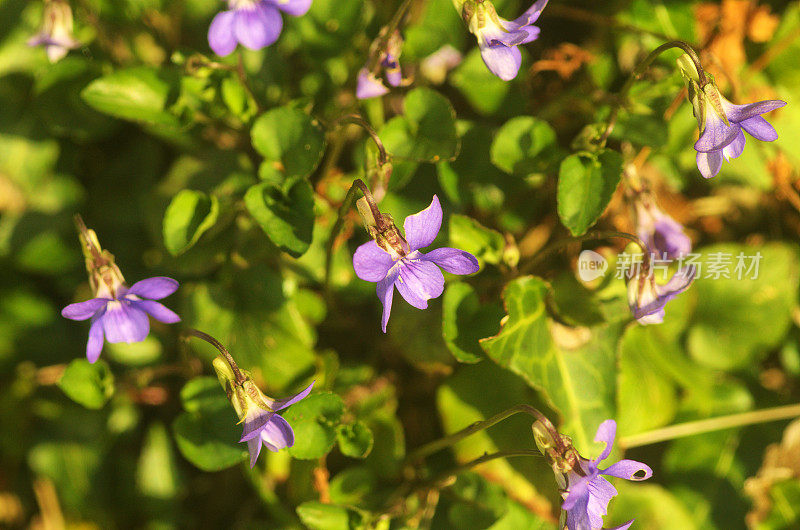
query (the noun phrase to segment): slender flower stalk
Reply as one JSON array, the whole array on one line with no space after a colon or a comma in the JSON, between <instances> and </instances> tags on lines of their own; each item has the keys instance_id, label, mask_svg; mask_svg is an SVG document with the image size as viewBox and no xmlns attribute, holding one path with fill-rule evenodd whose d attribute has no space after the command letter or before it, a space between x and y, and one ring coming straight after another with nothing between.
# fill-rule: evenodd
<instances>
[{"instance_id":1,"label":"slender flower stalk","mask_svg":"<svg viewBox=\"0 0 800 530\"><path fill-rule=\"evenodd\" d=\"M687 57L693 64L698 76L698 83L704 85L709 81L702 67L699 57L692 47L687 42L676 40L667 42L657 47L651 52L636 66L631 74L615 97L615 101L608 119L606 128L596 142L601 146L605 146L607 140L615 127L620 110L627 102L628 95L634 83L640 79L658 57L664 52L674 48L678 48L684 51Z\"/></svg>"},{"instance_id":2,"label":"slender flower stalk","mask_svg":"<svg viewBox=\"0 0 800 530\"><path fill-rule=\"evenodd\" d=\"M87 228L80 217L76 215L75 221L78 228L91 288L95 297L84 302L70 304L62 310L62 316L72 320L91 320L86 353L88 360L93 363L98 359L105 340L111 343L133 343L143 341L149 333L150 326L148 315L164 323L175 323L180 321L180 317L172 311L156 301L175 292L180 285L173 279L165 277L154 277L137 282L129 288L126 284L121 272L115 263L113 255L101 247L94 231Z\"/></svg>"},{"instance_id":3,"label":"slender flower stalk","mask_svg":"<svg viewBox=\"0 0 800 530\"><path fill-rule=\"evenodd\" d=\"M619 442L621 447L626 448L639 447L690 436L711 432L788 419L800 418L800 404L783 406L717 417L673 425L638 434L620 438Z\"/></svg>"}]
</instances>

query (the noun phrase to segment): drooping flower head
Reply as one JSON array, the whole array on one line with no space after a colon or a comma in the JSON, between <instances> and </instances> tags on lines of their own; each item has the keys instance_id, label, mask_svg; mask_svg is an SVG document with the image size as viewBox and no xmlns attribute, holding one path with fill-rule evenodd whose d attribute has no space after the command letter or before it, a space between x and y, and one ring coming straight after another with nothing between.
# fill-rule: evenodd
<instances>
[{"instance_id":1,"label":"drooping flower head","mask_svg":"<svg viewBox=\"0 0 800 530\"><path fill-rule=\"evenodd\" d=\"M263 394L247 372L240 371L238 378L227 361L222 355L214 359L213 364L219 380L226 392L239 418L239 422L244 424L243 432L240 442L247 442L250 459L250 468L254 467L261 450L262 445L274 452L294 446L294 431L289 424L277 411L284 409L308 396L312 389L314 381L296 395L280 400L275 400Z\"/></svg>"},{"instance_id":2,"label":"drooping flower head","mask_svg":"<svg viewBox=\"0 0 800 530\"><path fill-rule=\"evenodd\" d=\"M665 285L658 284L655 280L655 276L649 266L642 267L628 282L628 303L634 318L642 325L662 323L665 316L665 307L668 302L687 289L695 278L697 271L696 267L692 265L685 265L678 269Z\"/></svg>"},{"instance_id":3,"label":"drooping flower head","mask_svg":"<svg viewBox=\"0 0 800 530\"><path fill-rule=\"evenodd\" d=\"M536 444L553 469L564 500L562 505L561 528L565 526L569 530L601 530L609 502L619 492L602 475L639 481L652 477L652 469L645 464L634 460L621 460L604 469L600 469L600 463L611 454L616 431L616 424L614 420L605 420L598 428L594 440L605 444L605 448L597 458L590 460L581 456L573 446L569 438L560 434L546 418L539 418L532 427ZM610 530L625 530L633 524L632 520Z\"/></svg>"},{"instance_id":4,"label":"drooping flower head","mask_svg":"<svg viewBox=\"0 0 800 530\"><path fill-rule=\"evenodd\" d=\"M642 189L636 189L631 192L630 200L633 204L635 216L636 233L639 238L646 246L646 252L655 254L659 258L673 260L688 255L691 251L692 246L691 239L685 234L683 226L662 210L658 206L653 196L649 191Z\"/></svg>"},{"instance_id":5,"label":"drooping flower head","mask_svg":"<svg viewBox=\"0 0 800 530\"><path fill-rule=\"evenodd\" d=\"M174 323L180 321L180 317L172 311L156 301L175 292L180 285L173 279L165 277L155 277L139 281L129 288L114 261L113 255L101 248L95 232L86 228L80 217L76 217L89 278L90 285L94 293L94 298L84 302L70 304L62 310L62 316L74 320L91 320L86 352L88 360L93 364L99 357L105 340L111 343L133 343L143 341L149 333L150 325L148 315L164 323Z\"/></svg>"},{"instance_id":6,"label":"drooping flower head","mask_svg":"<svg viewBox=\"0 0 800 530\"><path fill-rule=\"evenodd\" d=\"M371 58L359 72L357 82L356 95L358 99L367 99L384 95L389 92L389 88L384 84L380 77L382 73L390 86L397 87L408 83L403 78L399 60L402 51L403 39L399 31L395 30L386 40L381 35L376 39L370 52ZM374 66L370 67L373 55L377 57ZM377 50L376 45L383 48Z\"/></svg>"},{"instance_id":7,"label":"drooping flower head","mask_svg":"<svg viewBox=\"0 0 800 530\"><path fill-rule=\"evenodd\" d=\"M537 40L540 29L532 25L538 18L549 0L538 0L518 18L512 21L504 19L498 15L493 4L488 0L453 0L456 8L461 14L470 32L476 36L483 60L492 73L503 80L508 81L516 77L521 64L521 53L517 46Z\"/></svg>"},{"instance_id":8,"label":"drooping flower head","mask_svg":"<svg viewBox=\"0 0 800 530\"><path fill-rule=\"evenodd\" d=\"M69 3L65 0L48 0L45 4L44 8L42 29L39 33L28 40L27 45L32 46L44 46L50 63L54 63L65 57L69 50L74 49L80 46L80 42L73 37L73 16Z\"/></svg>"},{"instance_id":9,"label":"drooping flower head","mask_svg":"<svg viewBox=\"0 0 800 530\"><path fill-rule=\"evenodd\" d=\"M424 254L419 250L432 244L442 225L442 210L438 197L434 195L428 208L406 218L403 225L405 238L389 216L367 206L364 198L360 199L358 205L373 240L359 246L353 257L354 270L360 279L377 283L377 295L383 305L382 330L386 332L395 287L409 304L419 309L426 309L428 300L441 296L444 286L444 277L439 267L452 274L470 274L479 271L478 260L469 253L458 249L443 247Z\"/></svg>"},{"instance_id":10,"label":"drooping flower head","mask_svg":"<svg viewBox=\"0 0 800 530\"><path fill-rule=\"evenodd\" d=\"M280 11L292 16L303 16L310 8L312 0L227 0L229 9L218 13L214 18L209 28L208 39L211 48L218 56L227 56L235 50L237 43L251 50L259 50L272 44L279 38L283 25L283 20Z\"/></svg>"},{"instance_id":11,"label":"drooping flower head","mask_svg":"<svg viewBox=\"0 0 800 530\"><path fill-rule=\"evenodd\" d=\"M694 63L685 55L678 60L681 71L689 84L689 98L693 106L693 112L698 121L700 136L695 145L697 166L704 178L711 178L717 175L721 169L723 160L729 161L741 155L746 142L744 130L758 140L771 142L778 138L777 132L761 115L787 105L783 100L767 100L744 105L733 104L721 95L713 79L703 86L699 85L699 77Z\"/></svg>"}]
</instances>

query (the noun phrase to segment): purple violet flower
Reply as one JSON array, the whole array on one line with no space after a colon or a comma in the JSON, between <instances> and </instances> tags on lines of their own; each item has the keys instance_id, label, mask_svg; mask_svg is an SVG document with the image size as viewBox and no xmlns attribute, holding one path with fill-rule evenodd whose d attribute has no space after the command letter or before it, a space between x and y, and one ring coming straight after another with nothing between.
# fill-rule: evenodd
<instances>
[{"instance_id":1,"label":"purple violet flower","mask_svg":"<svg viewBox=\"0 0 800 530\"><path fill-rule=\"evenodd\" d=\"M218 56L227 56L235 50L237 43L251 50L258 50L273 44L278 38L282 30L283 22L280 11L292 16L303 16L310 8L312 0L227 0L230 9L218 13L211 22L208 33L208 40L211 48Z\"/></svg>"},{"instance_id":2,"label":"purple violet flower","mask_svg":"<svg viewBox=\"0 0 800 530\"><path fill-rule=\"evenodd\" d=\"M621 460L604 469L600 469L599 464L611 454L616 432L616 421L606 419L598 428L594 441L604 443L606 448L596 459L590 460L580 457L576 465L566 473L567 481L567 491L563 493L564 499L562 508L566 513L567 530L601 530L603 526L603 516L606 515L609 502L618 492L602 475L638 481L649 479L652 475L652 469L644 463L627 459ZM632 520L611 530L623 530L629 528L633 522Z\"/></svg>"},{"instance_id":3,"label":"purple violet flower","mask_svg":"<svg viewBox=\"0 0 800 530\"><path fill-rule=\"evenodd\" d=\"M377 71L371 71L366 65L360 70L357 79L356 95L358 99L367 99L387 94L389 90L378 75L382 72L390 86L397 87L404 84L399 59L404 41L399 31L395 31L385 43L385 50L381 51L379 61L377 65Z\"/></svg>"},{"instance_id":4,"label":"purple violet flower","mask_svg":"<svg viewBox=\"0 0 800 530\"><path fill-rule=\"evenodd\" d=\"M538 0L517 19L510 21L498 16L492 3L487 0L467 0L461 2L461 14L469 29L477 38L482 58L491 72L504 81L509 81L517 76L521 63L521 53L517 46L536 40L540 32L539 28L532 25L539 17L549 0Z\"/></svg>"},{"instance_id":5,"label":"purple violet flower","mask_svg":"<svg viewBox=\"0 0 800 530\"><path fill-rule=\"evenodd\" d=\"M442 294L444 286L444 277L439 267L450 273L462 275L474 273L479 270L478 260L471 254L459 249L445 247L436 249L426 254L418 250L432 244L442 225L442 209L438 198L435 194L428 208L406 218L403 225L405 238L399 251L392 249L392 254L382 248L373 240L359 246L353 257L353 266L358 277L363 280L377 283L377 295L383 306L382 329L385 334L390 313L395 287L409 304L419 309L427 309L427 300L436 298Z\"/></svg>"},{"instance_id":6,"label":"purple violet flower","mask_svg":"<svg viewBox=\"0 0 800 530\"><path fill-rule=\"evenodd\" d=\"M758 140L771 142L778 138L777 132L761 115L787 105L783 100L767 100L744 105L733 104L721 95L713 79L701 87L698 71L693 61L685 53L677 61L682 74L689 82L689 99L693 106L693 112L698 121L700 136L693 148L697 151L696 162L699 170L704 178L711 178L717 175L721 169L723 161L739 157L743 151L746 141L744 130Z\"/></svg>"},{"instance_id":7,"label":"purple violet flower","mask_svg":"<svg viewBox=\"0 0 800 530\"><path fill-rule=\"evenodd\" d=\"M680 267L665 285L660 285L655 282L654 274L647 267L643 267L639 274L630 279L628 286L628 303L634 317L640 324L661 324L665 316L665 306L668 302L687 289L695 278L697 270L694 265Z\"/></svg>"},{"instance_id":8,"label":"purple violet flower","mask_svg":"<svg viewBox=\"0 0 800 530\"><path fill-rule=\"evenodd\" d=\"M44 46L50 63L55 63L65 57L69 50L74 49L80 46L80 42L73 37L73 17L71 9L68 3L62 0L50 0L45 4L43 16L43 23L41 31L26 42L30 46Z\"/></svg>"},{"instance_id":9,"label":"purple violet flower","mask_svg":"<svg viewBox=\"0 0 800 530\"><path fill-rule=\"evenodd\" d=\"M247 396L247 402L240 417L244 424L244 429L240 442L247 442L250 459L250 467L253 468L261 451L262 444L271 451L276 452L284 448L288 448L294 446L294 433L292 428L286 420L275 411L281 410L305 398L311 392L314 381L302 391L290 397L280 400L274 400L266 396L253 384L252 387L257 389L261 402L268 408L264 408Z\"/></svg>"},{"instance_id":10,"label":"purple violet flower","mask_svg":"<svg viewBox=\"0 0 800 530\"><path fill-rule=\"evenodd\" d=\"M161 299L175 292L180 287L176 280L166 277L154 277L136 282L130 289L122 283L117 283L114 289L110 289L105 282L99 282L95 298L84 302L70 304L61 311L63 317L74 320L82 320L91 319L86 355L89 362L94 363L99 357L105 340L111 343L133 343L143 341L149 333L150 326L148 314L162 323L175 323L180 321L180 316L154 300Z\"/></svg>"},{"instance_id":11,"label":"purple violet flower","mask_svg":"<svg viewBox=\"0 0 800 530\"><path fill-rule=\"evenodd\" d=\"M636 223L637 235L647 247L647 252L654 252L659 258L676 259L685 256L691 252L692 245L691 240L684 232L683 226L659 208L648 194L641 194L635 199Z\"/></svg>"},{"instance_id":12,"label":"purple violet flower","mask_svg":"<svg viewBox=\"0 0 800 530\"><path fill-rule=\"evenodd\" d=\"M730 102L711 85L707 85L706 90L716 90L724 114L719 114L710 101L705 104L705 116L698 120L701 131L700 137L695 144L697 166L704 178L711 178L717 175L721 169L723 160L729 161L741 155L746 142L744 130L758 140L770 142L778 138L777 132L761 115L786 105L784 100L767 100L745 105L736 105Z\"/></svg>"}]
</instances>

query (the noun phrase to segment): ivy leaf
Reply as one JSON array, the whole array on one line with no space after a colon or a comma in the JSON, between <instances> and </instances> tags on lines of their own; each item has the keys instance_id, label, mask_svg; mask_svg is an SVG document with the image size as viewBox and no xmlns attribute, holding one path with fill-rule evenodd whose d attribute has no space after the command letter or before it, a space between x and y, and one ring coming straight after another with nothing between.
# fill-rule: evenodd
<instances>
[{"instance_id":1,"label":"ivy leaf","mask_svg":"<svg viewBox=\"0 0 800 530\"><path fill-rule=\"evenodd\" d=\"M179 124L178 119L166 110L173 93L178 88L176 79L149 67L134 67L117 71L93 81L82 90L81 96L86 103L100 112L129 121L141 122L152 125L175 126Z\"/></svg>"},{"instance_id":2,"label":"ivy leaf","mask_svg":"<svg viewBox=\"0 0 800 530\"><path fill-rule=\"evenodd\" d=\"M325 146L325 138L323 132L315 120L303 111L289 106L284 106L269 111L261 115L255 122L251 131L252 145L266 160L282 170L284 174L290 177L305 177L311 174L317 166L323 155Z\"/></svg>"},{"instance_id":3,"label":"ivy leaf","mask_svg":"<svg viewBox=\"0 0 800 530\"><path fill-rule=\"evenodd\" d=\"M288 178L282 185L271 182L263 182L250 187L243 198L247 209L272 242L282 250L297 258L307 251L312 241L314 218L314 204L313 191L309 182L304 178Z\"/></svg>"},{"instance_id":4,"label":"ivy leaf","mask_svg":"<svg viewBox=\"0 0 800 530\"><path fill-rule=\"evenodd\" d=\"M331 449L337 439L338 427L344 411L344 403L338 395L327 392L312 395L292 406L287 412L282 414L292 427L295 434L295 445L289 449L289 454L295 458L302 459L315 459L326 455Z\"/></svg>"},{"instance_id":5,"label":"ivy leaf","mask_svg":"<svg viewBox=\"0 0 800 530\"><path fill-rule=\"evenodd\" d=\"M503 315L502 307L495 303L481 303L474 289L467 283L455 281L448 283L443 299L443 320L442 327L444 340L453 356L460 362L467 363L477 363L485 358L478 341L496 330L497 323Z\"/></svg>"},{"instance_id":6,"label":"ivy leaf","mask_svg":"<svg viewBox=\"0 0 800 530\"><path fill-rule=\"evenodd\" d=\"M69 398L89 409L101 409L114 393L114 377L106 363L102 359L93 364L85 359L75 359L67 366L58 382L59 386Z\"/></svg>"},{"instance_id":7,"label":"ivy leaf","mask_svg":"<svg viewBox=\"0 0 800 530\"><path fill-rule=\"evenodd\" d=\"M366 458L371 451L374 441L372 432L367 425L360 421L347 425L339 425L337 429L337 439L340 451L346 456L354 458Z\"/></svg>"},{"instance_id":8,"label":"ivy leaf","mask_svg":"<svg viewBox=\"0 0 800 530\"><path fill-rule=\"evenodd\" d=\"M615 417L615 382L616 344L622 329L620 324L588 328L568 328L550 321L547 316L545 302L549 287L543 280L535 277L523 277L509 283L502 293L508 316L497 336L481 340L482 349L498 364L520 375L534 388L542 392L553 406L560 412L564 420L562 430L572 436L579 450L588 452L592 447L592 440L597 427L604 420Z\"/></svg>"},{"instance_id":9,"label":"ivy leaf","mask_svg":"<svg viewBox=\"0 0 800 530\"><path fill-rule=\"evenodd\" d=\"M192 247L207 230L214 226L219 216L219 200L214 196L209 196L199 191L184 189L174 196L164 214L163 227L163 234L165 246L171 254L177 256Z\"/></svg>"},{"instance_id":10,"label":"ivy leaf","mask_svg":"<svg viewBox=\"0 0 800 530\"><path fill-rule=\"evenodd\" d=\"M558 203L558 213L562 222L574 236L581 236L595 223L607 206L619 182L622 172L622 157L618 152L606 149L598 153L583 152L571 155L562 162L560 167L557 193Z\"/></svg>"}]
</instances>

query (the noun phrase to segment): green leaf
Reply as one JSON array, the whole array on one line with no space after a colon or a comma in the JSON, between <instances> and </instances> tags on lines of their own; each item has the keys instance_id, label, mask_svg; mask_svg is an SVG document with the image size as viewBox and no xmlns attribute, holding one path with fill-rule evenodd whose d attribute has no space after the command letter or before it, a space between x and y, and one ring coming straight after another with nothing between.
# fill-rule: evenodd
<instances>
[{"instance_id":1,"label":"green leaf","mask_svg":"<svg viewBox=\"0 0 800 530\"><path fill-rule=\"evenodd\" d=\"M344 403L338 395L327 392L312 395L292 406L287 412L282 414L292 427L295 434L295 445L289 449L289 454L295 458L304 459L314 459L322 457L330 451L337 438L337 428L344 413Z\"/></svg>"},{"instance_id":2,"label":"green leaf","mask_svg":"<svg viewBox=\"0 0 800 530\"><path fill-rule=\"evenodd\" d=\"M506 173L521 177L538 174L546 173L558 158L558 149L555 131L546 121L528 116L519 116L506 122L497 133L492 143L491 150L491 159L493 164Z\"/></svg>"},{"instance_id":3,"label":"green leaf","mask_svg":"<svg viewBox=\"0 0 800 530\"><path fill-rule=\"evenodd\" d=\"M479 343L480 339L489 335L497 329L497 323L503 315L502 308L496 303L481 303L475 291L469 284L457 281L448 283L443 299L443 313L442 330L444 339L450 351L457 360L464 363L476 363L484 359L484 355Z\"/></svg>"},{"instance_id":4,"label":"green leaf","mask_svg":"<svg viewBox=\"0 0 800 530\"><path fill-rule=\"evenodd\" d=\"M459 141L456 131L455 112L447 99L438 93L428 88L417 88L408 93L404 102L404 115L392 118L381 129L379 134L388 152L395 156L394 171L390 186L395 189L403 185L410 179L417 167L417 162L428 162L432 163L455 159L459 149Z\"/></svg>"},{"instance_id":5,"label":"green leaf","mask_svg":"<svg viewBox=\"0 0 800 530\"><path fill-rule=\"evenodd\" d=\"M618 431L620 435L635 434L666 425L674 418L677 408L677 392L675 386L666 375L663 365L685 355L675 343L659 340L655 326L631 326L626 331L620 343L620 351L618 399Z\"/></svg>"},{"instance_id":6,"label":"green leaf","mask_svg":"<svg viewBox=\"0 0 800 530\"><path fill-rule=\"evenodd\" d=\"M247 209L272 242L282 250L295 257L299 257L307 251L311 243L314 221L314 202L313 191L310 184L305 178L289 178L281 185L265 182L250 187L246 193L244 199Z\"/></svg>"},{"instance_id":7,"label":"green leaf","mask_svg":"<svg viewBox=\"0 0 800 530\"><path fill-rule=\"evenodd\" d=\"M560 412L564 420L562 430L572 436L577 448L584 454L589 452L597 426L606 419L615 417L615 385L616 343L622 330L619 324L590 328L569 328L551 321L547 318L545 299L549 287L543 280L533 277L522 277L507 284L503 296L508 316L497 336L481 340L481 345L488 355L500 365L520 375L534 388L542 392L553 406Z\"/></svg>"},{"instance_id":8,"label":"green leaf","mask_svg":"<svg viewBox=\"0 0 800 530\"><path fill-rule=\"evenodd\" d=\"M609 515L605 517L605 526L618 525L635 518L640 528L679 528L683 530L695 530L702 527L695 523L697 515L690 512L673 493L656 484L643 484L620 480L615 482L615 486L619 489L620 494L614 498L609 507Z\"/></svg>"},{"instance_id":9,"label":"green leaf","mask_svg":"<svg viewBox=\"0 0 800 530\"><path fill-rule=\"evenodd\" d=\"M170 439L167 429L162 423L156 422L151 425L147 432L138 463L136 481L138 490L148 497L158 499L171 499L177 496L180 486L180 480Z\"/></svg>"},{"instance_id":10,"label":"green leaf","mask_svg":"<svg viewBox=\"0 0 800 530\"><path fill-rule=\"evenodd\" d=\"M186 412L197 412L224 409L228 409L231 405L217 378L208 376L194 378L185 384L180 393L181 401Z\"/></svg>"},{"instance_id":11,"label":"green leaf","mask_svg":"<svg viewBox=\"0 0 800 530\"><path fill-rule=\"evenodd\" d=\"M477 112L484 115L490 115L500 110L506 102L513 85L502 80L490 72L482 59L479 48L474 48L466 56L462 62L451 74L451 83L458 89Z\"/></svg>"},{"instance_id":12,"label":"green leaf","mask_svg":"<svg viewBox=\"0 0 800 530\"><path fill-rule=\"evenodd\" d=\"M174 196L164 214L163 227L163 235L166 248L173 255L180 255L194 245L204 233L216 224L219 214L219 200L214 196L209 196L202 192L185 189Z\"/></svg>"},{"instance_id":13,"label":"green leaf","mask_svg":"<svg viewBox=\"0 0 800 530\"><path fill-rule=\"evenodd\" d=\"M770 350L779 347L790 326L792 310L796 306L800 272L796 247L782 244L771 244L760 247L725 244L702 249L702 267L692 289L696 292L698 303L689 329L688 350L695 360L712 368L730 370L748 367L764 358ZM715 277L709 263L719 263L730 277ZM754 270L747 270L760 256L757 277L753 280ZM740 253L744 268L737 272Z\"/></svg>"},{"instance_id":14,"label":"green leaf","mask_svg":"<svg viewBox=\"0 0 800 530\"><path fill-rule=\"evenodd\" d=\"M274 165L289 177L306 177L314 171L324 153L325 141L324 133L314 119L302 111L292 107L284 106L269 111L261 115L254 123L251 132L253 146L266 160Z\"/></svg>"},{"instance_id":15,"label":"green leaf","mask_svg":"<svg viewBox=\"0 0 800 530\"><path fill-rule=\"evenodd\" d=\"M57 384L70 399L90 409L101 409L114 393L114 377L105 361L100 360L93 364L85 359L76 359L69 363Z\"/></svg>"},{"instance_id":16,"label":"green leaf","mask_svg":"<svg viewBox=\"0 0 800 530\"><path fill-rule=\"evenodd\" d=\"M205 471L217 471L231 467L241 462L247 454L246 445L237 442L241 437L241 428L233 408L216 378L207 376L193 379L186 384L181 391L181 398L185 412L178 416L173 424L173 430L180 453L196 466Z\"/></svg>"},{"instance_id":17,"label":"green leaf","mask_svg":"<svg viewBox=\"0 0 800 530\"><path fill-rule=\"evenodd\" d=\"M134 67L114 72L91 82L81 93L81 97L93 108L103 113L122 119L156 125L177 126L179 122L167 109L170 98L177 85L174 79L167 76L163 73L147 67Z\"/></svg>"},{"instance_id":18,"label":"green leaf","mask_svg":"<svg viewBox=\"0 0 800 530\"><path fill-rule=\"evenodd\" d=\"M571 155L562 162L559 172L558 189L558 213L562 222L574 236L581 236L596 222L607 206L619 182L622 171L622 157L617 151L604 150L598 153L579 153Z\"/></svg>"},{"instance_id":19,"label":"green leaf","mask_svg":"<svg viewBox=\"0 0 800 530\"><path fill-rule=\"evenodd\" d=\"M449 232L450 244L454 247L464 250L472 254L482 262L486 262L496 265L502 261L505 244L505 239L500 232L485 227L471 217L458 214L452 214L449 220Z\"/></svg>"},{"instance_id":20,"label":"green leaf","mask_svg":"<svg viewBox=\"0 0 800 530\"><path fill-rule=\"evenodd\" d=\"M450 488L450 492L456 499L448 510L448 519L454 528L462 528L481 529L488 528L504 516L508 510L509 502L502 486L490 482L474 472L460 473L455 482Z\"/></svg>"},{"instance_id":21,"label":"green leaf","mask_svg":"<svg viewBox=\"0 0 800 530\"><path fill-rule=\"evenodd\" d=\"M311 530L352 530L364 528L366 516L363 512L354 508L323 503L315 501L309 501L301 504L296 510L303 523Z\"/></svg>"},{"instance_id":22,"label":"green leaf","mask_svg":"<svg viewBox=\"0 0 800 530\"><path fill-rule=\"evenodd\" d=\"M337 429L337 439L341 453L352 458L366 458L371 451L374 441L372 433L368 426L359 420L353 423L346 425L339 425Z\"/></svg>"}]
</instances>

